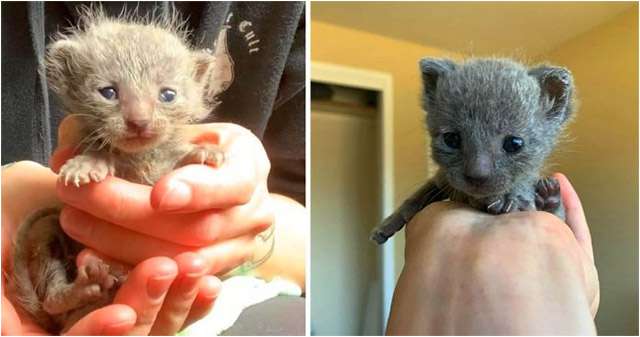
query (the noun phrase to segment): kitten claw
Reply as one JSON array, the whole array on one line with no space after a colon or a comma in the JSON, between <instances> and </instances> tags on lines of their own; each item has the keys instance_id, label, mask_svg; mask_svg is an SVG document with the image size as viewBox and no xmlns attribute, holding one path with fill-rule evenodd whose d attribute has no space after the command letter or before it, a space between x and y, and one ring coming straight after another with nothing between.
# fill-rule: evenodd
<instances>
[{"instance_id":1,"label":"kitten claw","mask_svg":"<svg viewBox=\"0 0 640 337\"><path fill-rule=\"evenodd\" d=\"M500 199L498 199L491 203L492 204L487 205L487 208L488 210L496 208L498 204L502 202Z\"/></svg>"},{"instance_id":2,"label":"kitten claw","mask_svg":"<svg viewBox=\"0 0 640 337\"><path fill-rule=\"evenodd\" d=\"M512 196L507 194L500 197L486 206L487 213L495 215L503 214L508 213L525 210L527 209L524 204L517 199Z\"/></svg>"},{"instance_id":3,"label":"kitten claw","mask_svg":"<svg viewBox=\"0 0 640 337\"><path fill-rule=\"evenodd\" d=\"M512 211L513 209L514 204L513 200L508 200L505 210L505 213L508 213Z\"/></svg>"}]
</instances>

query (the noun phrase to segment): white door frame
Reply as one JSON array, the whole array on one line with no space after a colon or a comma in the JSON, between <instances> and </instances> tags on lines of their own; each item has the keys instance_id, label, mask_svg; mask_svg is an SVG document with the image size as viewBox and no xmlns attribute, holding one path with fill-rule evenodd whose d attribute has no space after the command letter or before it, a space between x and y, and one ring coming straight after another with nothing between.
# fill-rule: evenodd
<instances>
[{"instance_id":1,"label":"white door frame","mask_svg":"<svg viewBox=\"0 0 640 337\"><path fill-rule=\"evenodd\" d=\"M374 90L381 93L381 103L379 107L380 111L377 116L380 127L381 155L379 156L381 171L381 208L383 217L392 214L394 207L394 191L393 122L393 85L392 76L386 73L320 62L311 62L311 81L338 85L355 88ZM382 332L386 329L395 283L394 237L392 237L383 245L379 246L380 256L379 265L381 273L382 303Z\"/></svg>"}]
</instances>

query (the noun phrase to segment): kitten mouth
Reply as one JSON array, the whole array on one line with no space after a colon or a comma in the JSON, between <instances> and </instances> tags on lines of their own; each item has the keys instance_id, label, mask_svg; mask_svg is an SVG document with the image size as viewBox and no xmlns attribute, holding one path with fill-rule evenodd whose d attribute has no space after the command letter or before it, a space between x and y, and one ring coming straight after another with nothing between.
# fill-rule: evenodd
<instances>
[{"instance_id":1,"label":"kitten mouth","mask_svg":"<svg viewBox=\"0 0 640 337\"><path fill-rule=\"evenodd\" d=\"M143 130L145 131L135 132L127 132L127 133L124 138L126 140L133 140L137 139L141 140L148 139L152 139L156 137L157 135L158 134L150 130Z\"/></svg>"},{"instance_id":2,"label":"kitten mouth","mask_svg":"<svg viewBox=\"0 0 640 337\"><path fill-rule=\"evenodd\" d=\"M480 198L503 193L503 189L493 184L483 184L479 185L475 184L469 184L465 184L464 192L469 195L478 198Z\"/></svg>"},{"instance_id":3,"label":"kitten mouth","mask_svg":"<svg viewBox=\"0 0 640 337\"><path fill-rule=\"evenodd\" d=\"M502 186L490 181L479 183L474 183L466 181L461 182L455 181L457 182L450 181L451 186L460 191L466 194L475 198L480 198L489 196L499 194L503 192Z\"/></svg>"},{"instance_id":4,"label":"kitten mouth","mask_svg":"<svg viewBox=\"0 0 640 337\"><path fill-rule=\"evenodd\" d=\"M117 147L126 152L136 152L147 149L153 146L158 142L159 138L159 134L149 132L149 133L134 134L130 134L126 135L118 142Z\"/></svg>"}]
</instances>

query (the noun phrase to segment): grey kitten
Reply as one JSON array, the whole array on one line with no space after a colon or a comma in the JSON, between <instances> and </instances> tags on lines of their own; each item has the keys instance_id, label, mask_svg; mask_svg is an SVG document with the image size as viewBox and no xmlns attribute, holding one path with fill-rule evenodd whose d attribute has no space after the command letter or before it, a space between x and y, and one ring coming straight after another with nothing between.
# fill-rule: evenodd
<instances>
[{"instance_id":1,"label":"grey kitten","mask_svg":"<svg viewBox=\"0 0 640 337\"><path fill-rule=\"evenodd\" d=\"M49 85L61 100L67 113L75 115L81 124L84 137L77 149L78 154L66 162L60 171L60 180L77 185L103 181L107 175L114 175L136 183L151 185L162 176L177 167L192 163L218 166L224 162L224 154L217 146L191 144L177 137L180 125L197 122L210 114L217 102L213 99L221 87L216 56L188 46L183 22L177 16L136 18L124 14L118 18L110 18L99 9L84 9L79 26L60 36L48 47L44 65ZM76 269L75 257L83 247L65 234L59 225L59 209L38 211L19 227L16 237L12 284L17 293L16 302L35 318L38 324L52 333L64 332L87 313L112 301L118 287L126 278L125 272L100 260L93 259Z\"/></svg>"},{"instance_id":2,"label":"grey kitten","mask_svg":"<svg viewBox=\"0 0 640 337\"><path fill-rule=\"evenodd\" d=\"M528 69L523 65L508 59L472 59L460 65L449 60L425 58L420 63L424 88L423 107L427 112L426 122L431 141L432 157L439 167L437 174L409 198L400 207L372 232L371 239L381 244L404 226L418 212L432 202L448 199L467 203L473 207L494 214L533 210L548 211L565 220L558 181L552 177L540 178L540 172L545 160L553 149L560 134L573 112L573 80L570 71L562 67L542 66Z\"/></svg>"}]
</instances>

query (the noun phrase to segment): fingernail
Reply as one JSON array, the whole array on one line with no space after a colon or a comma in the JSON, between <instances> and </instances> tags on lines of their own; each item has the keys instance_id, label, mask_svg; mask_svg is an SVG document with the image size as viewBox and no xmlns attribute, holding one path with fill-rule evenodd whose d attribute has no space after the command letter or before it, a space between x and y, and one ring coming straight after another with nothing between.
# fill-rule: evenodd
<instances>
[{"instance_id":1,"label":"fingernail","mask_svg":"<svg viewBox=\"0 0 640 337\"><path fill-rule=\"evenodd\" d=\"M84 238L89 236L92 229L92 226L89 224L82 224L77 221L74 217L70 215L68 210L63 210L60 215L60 219L61 226L66 234L72 237L77 239Z\"/></svg>"},{"instance_id":2,"label":"fingernail","mask_svg":"<svg viewBox=\"0 0 640 337\"><path fill-rule=\"evenodd\" d=\"M154 300L158 299L165 295L171 283L175 277L175 273L170 275L157 276L150 279L147 284L147 292L149 297Z\"/></svg>"},{"instance_id":3,"label":"fingernail","mask_svg":"<svg viewBox=\"0 0 640 337\"><path fill-rule=\"evenodd\" d=\"M218 278L211 276L213 277L207 277L204 282L206 282L206 286L204 286L204 292L202 296L206 299L208 300L212 300L218 297L220 289L222 285L222 283Z\"/></svg>"},{"instance_id":4,"label":"fingernail","mask_svg":"<svg viewBox=\"0 0 640 337\"><path fill-rule=\"evenodd\" d=\"M196 257L191 263L189 267L190 267L188 271L185 271L185 275L189 278L198 278L204 275L206 271L206 263L204 259L200 257Z\"/></svg>"},{"instance_id":5,"label":"fingernail","mask_svg":"<svg viewBox=\"0 0 640 337\"><path fill-rule=\"evenodd\" d=\"M161 199L157 209L166 211L175 210L185 206L190 203L192 195L190 187L186 184L178 180L169 180L168 186L169 184L168 190Z\"/></svg>"}]
</instances>

